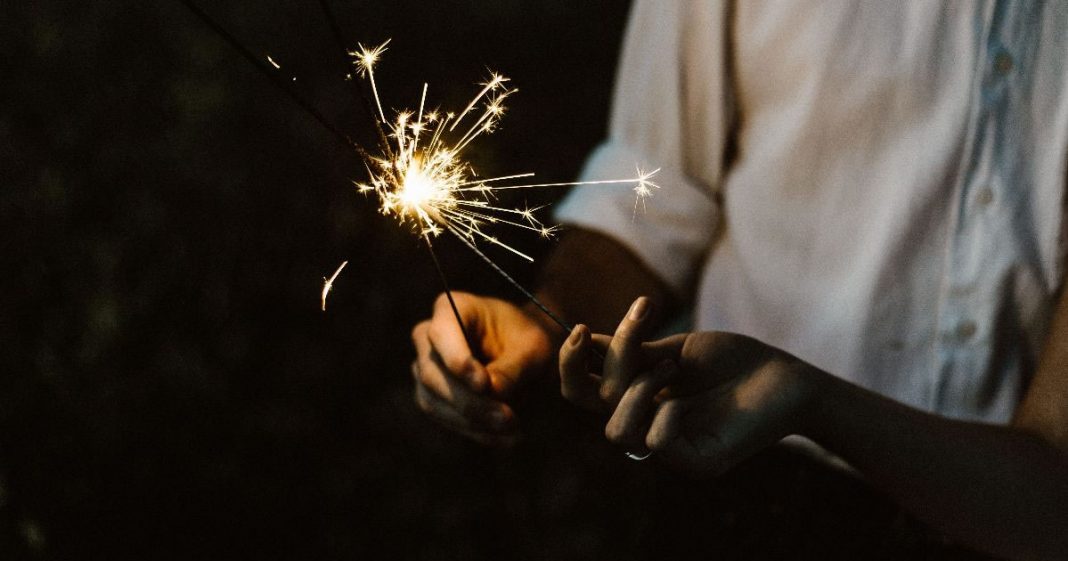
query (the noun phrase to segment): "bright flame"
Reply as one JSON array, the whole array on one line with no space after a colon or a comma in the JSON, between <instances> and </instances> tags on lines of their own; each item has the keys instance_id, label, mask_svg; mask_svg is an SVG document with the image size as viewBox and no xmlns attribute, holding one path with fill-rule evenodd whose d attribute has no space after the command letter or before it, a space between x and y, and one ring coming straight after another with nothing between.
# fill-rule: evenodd
<instances>
[{"instance_id":1,"label":"bright flame","mask_svg":"<svg viewBox=\"0 0 1068 561\"><path fill-rule=\"evenodd\" d=\"M410 209L423 209L425 205L441 196L442 190L425 174L420 169L417 161L407 172L400 188L399 199Z\"/></svg>"},{"instance_id":2,"label":"bright flame","mask_svg":"<svg viewBox=\"0 0 1068 561\"><path fill-rule=\"evenodd\" d=\"M504 101L518 90L505 86L509 79L493 71L480 90L460 113L432 111L425 112L427 85L423 87L418 111L398 110L392 123L386 119L375 80L374 67L390 41L373 48L359 46L359 50L351 52L358 74L368 78L381 125L391 140L381 147L382 156L370 158L366 165L370 178L370 183L356 183L357 190L364 193L374 192L380 199L380 209L383 214L396 216L400 223L412 222L427 239L446 231L462 239L477 252L476 242L490 243L508 250L528 260L533 259L481 230L486 224L504 224L528 230L548 239L556 231L554 226L545 227L534 215L535 209L518 209L494 206L491 202L495 192L503 190L598 184L633 184L638 202L651 194L651 188L658 188L649 178L657 172L645 173L639 170L636 178L582 182L511 184L501 182L531 177L533 172L482 179L460 155L469 144L480 136L494 131L505 111Z\"/></svg>"}]
</instances>

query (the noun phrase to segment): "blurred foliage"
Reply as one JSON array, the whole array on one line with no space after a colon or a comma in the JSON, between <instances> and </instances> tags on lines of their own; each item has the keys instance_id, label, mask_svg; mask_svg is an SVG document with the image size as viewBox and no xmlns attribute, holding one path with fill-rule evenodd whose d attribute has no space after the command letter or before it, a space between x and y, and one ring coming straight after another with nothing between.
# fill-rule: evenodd
<instances>
[{"instance_id":1,"label":"blurred foliage","mask_svg":"<svg viewBox=\"0 0 1068 561\"><path fill-rule=\"evenodd\" d=\"M408 329L427 312L439 285L419 240L380 216L349 184L362 174L358 160L176 2L103 1L3 3L0 30L0 302L0 558L199 559L368 558L372 553L405 559L752 558L917 558L950 552L856 481L778 452L759 457L721 482L684 481L649 462L634 464L602 441L598 421L568 409L548 387L522 404L527 439L513 451L482 450L421 418L410 398ZM466 100L488 67L505 72L521 90L498 134L475 147L474 158L485 173L537 170L546 179L567 180L603 133L626 4L612 1L399 0L345 3L333 0L348 42L394 40L378 74L383 97L390 105L414 106L423 80L446 107ZM368 128L344 81L336 44L314 2L273 1L201 4L254 51L278 60L295 89L356 138L367 140ZM478 260L445 241L441 255L456 287L514 297ZM349 259L325 314L317 309L321 278ZM506 267L528 281L534 268L503 255ZM549 247L536 240L516 239L524 249L542 255ZM530 198L532 204L553 201L560 192Z\"/></svg>"}]
</instances>

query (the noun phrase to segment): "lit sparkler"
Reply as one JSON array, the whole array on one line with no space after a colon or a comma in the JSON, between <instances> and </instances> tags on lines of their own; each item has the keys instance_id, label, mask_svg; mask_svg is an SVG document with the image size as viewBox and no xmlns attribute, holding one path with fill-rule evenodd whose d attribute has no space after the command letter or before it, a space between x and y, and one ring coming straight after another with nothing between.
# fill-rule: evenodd
<instances>
[{"instance_id":1,"label":"lit sparkler","mask_svg":"<svg viewBox=\"0 0 1068 561\"><path fill-rule=\"evenodd\" d=\"M427 88L424 84L418 112L400 111L391 125L385 117L374 76L374 68L390 41L373 48L359 47L358 51L350 52L359 74L369 79L378 116L363 95L358 96L368 110L381 139L382 156L371 156L275 74L282 67L271 56L266 56L269 66L190 0L178 0L326 129L363 158L370 178L368 183L355 183L361 192L378 194L382 213L395 216L400 222L414 224L426 242L461 330L471 343L434 250L431 238L447 231L461 241L565 330L572 328L545 306L480 249L476 242L485 242L500 246L528 260L533 259L483 231L483 225L500 223L534 231L546 238L553 236L555 226L546 226L535 218L536 209L518 209L494 206L491 202L494 193L502 190L601 184L634 184L635 210L658 187L650 178L660 170L647 173L638 168L636 177L627 179L574 182L513 184L503 182L533 177L533 172L481 179L461 156L462 151L480 135L492 132L505 112L504 101L518 90L506 87L507 78L493 72L480 91L460 113L424 112ZM326 300L347 260L324 283L321 294L321 307L325 310ZM339 43L343 44L342 34L325 0L319 0L320 5ZM473 112L476 116L466 130L461 126ZM420 145L424 133L431 139Z\"/></svg>"},{"instance_id":2,"label":"lit sparkler","mask_svg":"<svg viewBox=\"0 0 1068 561\"><path fill-rule=\"evenodd\" d=\"M431 239L446 231L461 240L565 329L571 328L547 309L500 268L480 249L479 244L495 245L529 261L531 257L485 231L485 226L499 224L531 231L549 239L557 227L545 225L534 216L538 209L501 207L493 205L494 193L507 190L593 185L634 185L635 208L658 187L651 179L659 170L647 172L638 169L636 177L612 180L535 183L513 183L531 177L535 173L523 173L480 179L462 152L480 136L494 131L506 110L503 102L518 90L508 86L509 78L494 72L460 113L443 113L426 110L427 84L423 85L418 111L401 110L390 120L386 119L375 79L375 67L388 45L387 41L371 49L360 44L358 50L350 52L359 75L366 78L370 85L379 125L389 138L381 148L383 154L370 157L365 163L370 181L354 183L360 192L378 195L381 213L397 218L400 223L413 225L433 251Z\"/></svg>"}]
</instances>

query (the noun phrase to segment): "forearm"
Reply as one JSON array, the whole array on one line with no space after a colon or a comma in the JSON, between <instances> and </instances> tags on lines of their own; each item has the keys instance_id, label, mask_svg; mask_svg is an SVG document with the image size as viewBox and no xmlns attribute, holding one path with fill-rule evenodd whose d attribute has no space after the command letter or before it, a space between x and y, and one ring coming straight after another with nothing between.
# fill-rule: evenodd
<instances>
[{"instance_id":1,"label":"forearm","mask_svg":"<svg viewBox=\"0 0 1068 561\"><path fill-rule=\"evenodd\" d=\"M917 516L959 540L989 552L1020 559L1065 559L1068 547L1068 462L1057 449L1030 433L1021 429L955 421L918 411L824 373L813 373L815 396L804 424L809 437L848 461Z\"/></svg>"},{"instance_id":2,"label":"forearm","mask_svg":"<svg viewBox=\"0 0 1068 561\"><path fill-rule=\"evenodd\" d=\"M644 295L651 299L653 313L661 313L671 308L672 298L666 285L623 245L611 238L588 230L574 229L564 236L545 263L536 291L539 299L568 322L585 324L595 332L610 333L636 297ZM526 307L560 343L567 333L529 303Z\"/></svg>"}]
</instances>

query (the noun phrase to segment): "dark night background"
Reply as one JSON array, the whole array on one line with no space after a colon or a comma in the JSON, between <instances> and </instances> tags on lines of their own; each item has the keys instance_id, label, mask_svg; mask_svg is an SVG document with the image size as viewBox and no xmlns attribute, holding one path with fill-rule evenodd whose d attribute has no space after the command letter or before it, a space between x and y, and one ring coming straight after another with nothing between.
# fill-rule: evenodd
<instances>
[{"instance_id":1,"label":"dark night background","mask_svg":"<svg viewBox=\"0 0 1068 561\"><path fill-rule=\"evenodd\" d=\"M598 420L572 410L548 386L527 397L520 409L527 438L512 451L483 450L422 418L411 398L409 328L426 315L440 285L420 239L376 213L373 201L355 194L350 181L364 177L359 160L176 1L0 2L0 454L0 559L356 559L379 555L402 559L887 558L955 558L966 554L942 542L860 483L781 452L764 453L718 481L690 482L650 462L632 463L604 441ZM384 103L397 108L415 106L423 81L430 82L430 98L452 108L466 101L489 68L506 73L520 89L499 132L474 146L470 156L485 175L537 169L541 178L566 182L604 133L612 78L627 9L626 2L557 0L335 2L335 11L351 45L394 39L377 73ZM201 3L254 52L275 57L293 88L358 140L370 141L364 116L349 95L335 42L315 1ZM455 287L515 298L515 294L465 249L442 240L441 257ZM347 258L326 313L318 311L321 279ZM499 255L506 268L528 283L537 270L517 259ZM514 242L539 256L551 245L516 234ZM552 202L560 192L504 199L511 204Z\"/></svg>"}]
</instances>

